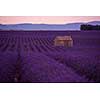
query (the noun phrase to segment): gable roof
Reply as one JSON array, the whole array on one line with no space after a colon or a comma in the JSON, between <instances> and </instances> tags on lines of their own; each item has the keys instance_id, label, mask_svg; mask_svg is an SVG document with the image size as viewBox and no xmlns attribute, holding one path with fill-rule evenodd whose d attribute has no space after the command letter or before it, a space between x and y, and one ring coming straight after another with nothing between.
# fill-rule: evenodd
<instances>
[{"instance_id":1,"label":"gable roof","mask_svg":"<svg viewBox=\"0 0 100 100\"><path fill-rule=\"evenodd\" d=\"M54 39L57 40L72 40L72 37L70 36L58 36Z\"/></svg>"}]
</instances>

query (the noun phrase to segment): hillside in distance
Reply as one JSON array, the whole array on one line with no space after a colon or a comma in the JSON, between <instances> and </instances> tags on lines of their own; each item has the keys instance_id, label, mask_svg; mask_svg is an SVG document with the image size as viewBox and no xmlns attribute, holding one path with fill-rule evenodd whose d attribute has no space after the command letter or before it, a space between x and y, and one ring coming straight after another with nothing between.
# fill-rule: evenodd
<instances>
[{"instance_id":1,"label":"hillside in distance","mask_svg":"<svg viewBox=\"0 0 100 100\"><path fill-rule=\"evenodd\" d=\"M79 23L75 23L61 24L36 24L28 23L14 24L0 24L0 30L80 30L80 25L84 24L99 25L100 25L100 21L93 21L91 22L85 23L81 22Z\"/></svg>"}]
</instances>

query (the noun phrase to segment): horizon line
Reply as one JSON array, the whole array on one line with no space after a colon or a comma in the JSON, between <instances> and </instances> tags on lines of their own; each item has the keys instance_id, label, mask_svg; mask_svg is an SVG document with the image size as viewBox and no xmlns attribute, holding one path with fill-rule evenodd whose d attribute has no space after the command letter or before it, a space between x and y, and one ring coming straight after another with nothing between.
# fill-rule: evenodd
<instances>
[{"instance_id":1,"label":"horizon line","mask_svg":"<svg viewBox=\"0 0 100 100\"><path fill-rule=\"evenodd\" d=\"M41 25L39 24L50 25L63 25L70 24L83 23L83 24L86 23L86 24L90 22L97 22L95 21L99 22L99 20L92 20L94 21L89 21L83 22L85 21L81 22L83 21L78 22L74 22L64 23L57 23L59 24L55 23L35 23L27 22L23 23L25 22L19 23L12 23L8 24L4 23L0 23L0 25L11 25L24 24L34 24Z\"/></svg>"}]
</instances>

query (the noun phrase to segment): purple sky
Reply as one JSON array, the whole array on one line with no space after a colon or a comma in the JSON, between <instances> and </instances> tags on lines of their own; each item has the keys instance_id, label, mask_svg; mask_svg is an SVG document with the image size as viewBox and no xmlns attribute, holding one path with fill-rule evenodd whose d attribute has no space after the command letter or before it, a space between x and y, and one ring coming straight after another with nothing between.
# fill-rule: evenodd
<instances>
[{"instance_id":1,"label":"purple sky","mask_svg":"<svg viewBox=\"0 0 100 100\"><path fill-rule=\"evenodd\" d=\"M63 24L77 22L83 22L96 21L100 21L100 16L0 16L0 24L11 24L24 23L28 23L39 24L41 23L44 24L42 23L47 24Z\"/></svg>"}]
</instances>

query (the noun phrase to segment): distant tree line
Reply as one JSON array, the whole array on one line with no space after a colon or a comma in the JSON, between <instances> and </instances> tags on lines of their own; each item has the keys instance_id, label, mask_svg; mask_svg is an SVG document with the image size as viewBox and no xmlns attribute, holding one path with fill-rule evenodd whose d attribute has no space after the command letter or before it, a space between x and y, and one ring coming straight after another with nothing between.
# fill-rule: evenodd
<instances>
[{"instance_id":1,"label":"distant tree line","mask_svg":"<svg viewBox=\"0 0 100 100\"><path fill-rule=\"evenodd\" d=\"M100 30L100 25L92 25L82 24L80 27L81 30Z\"/></svg>"}]
</instances>

